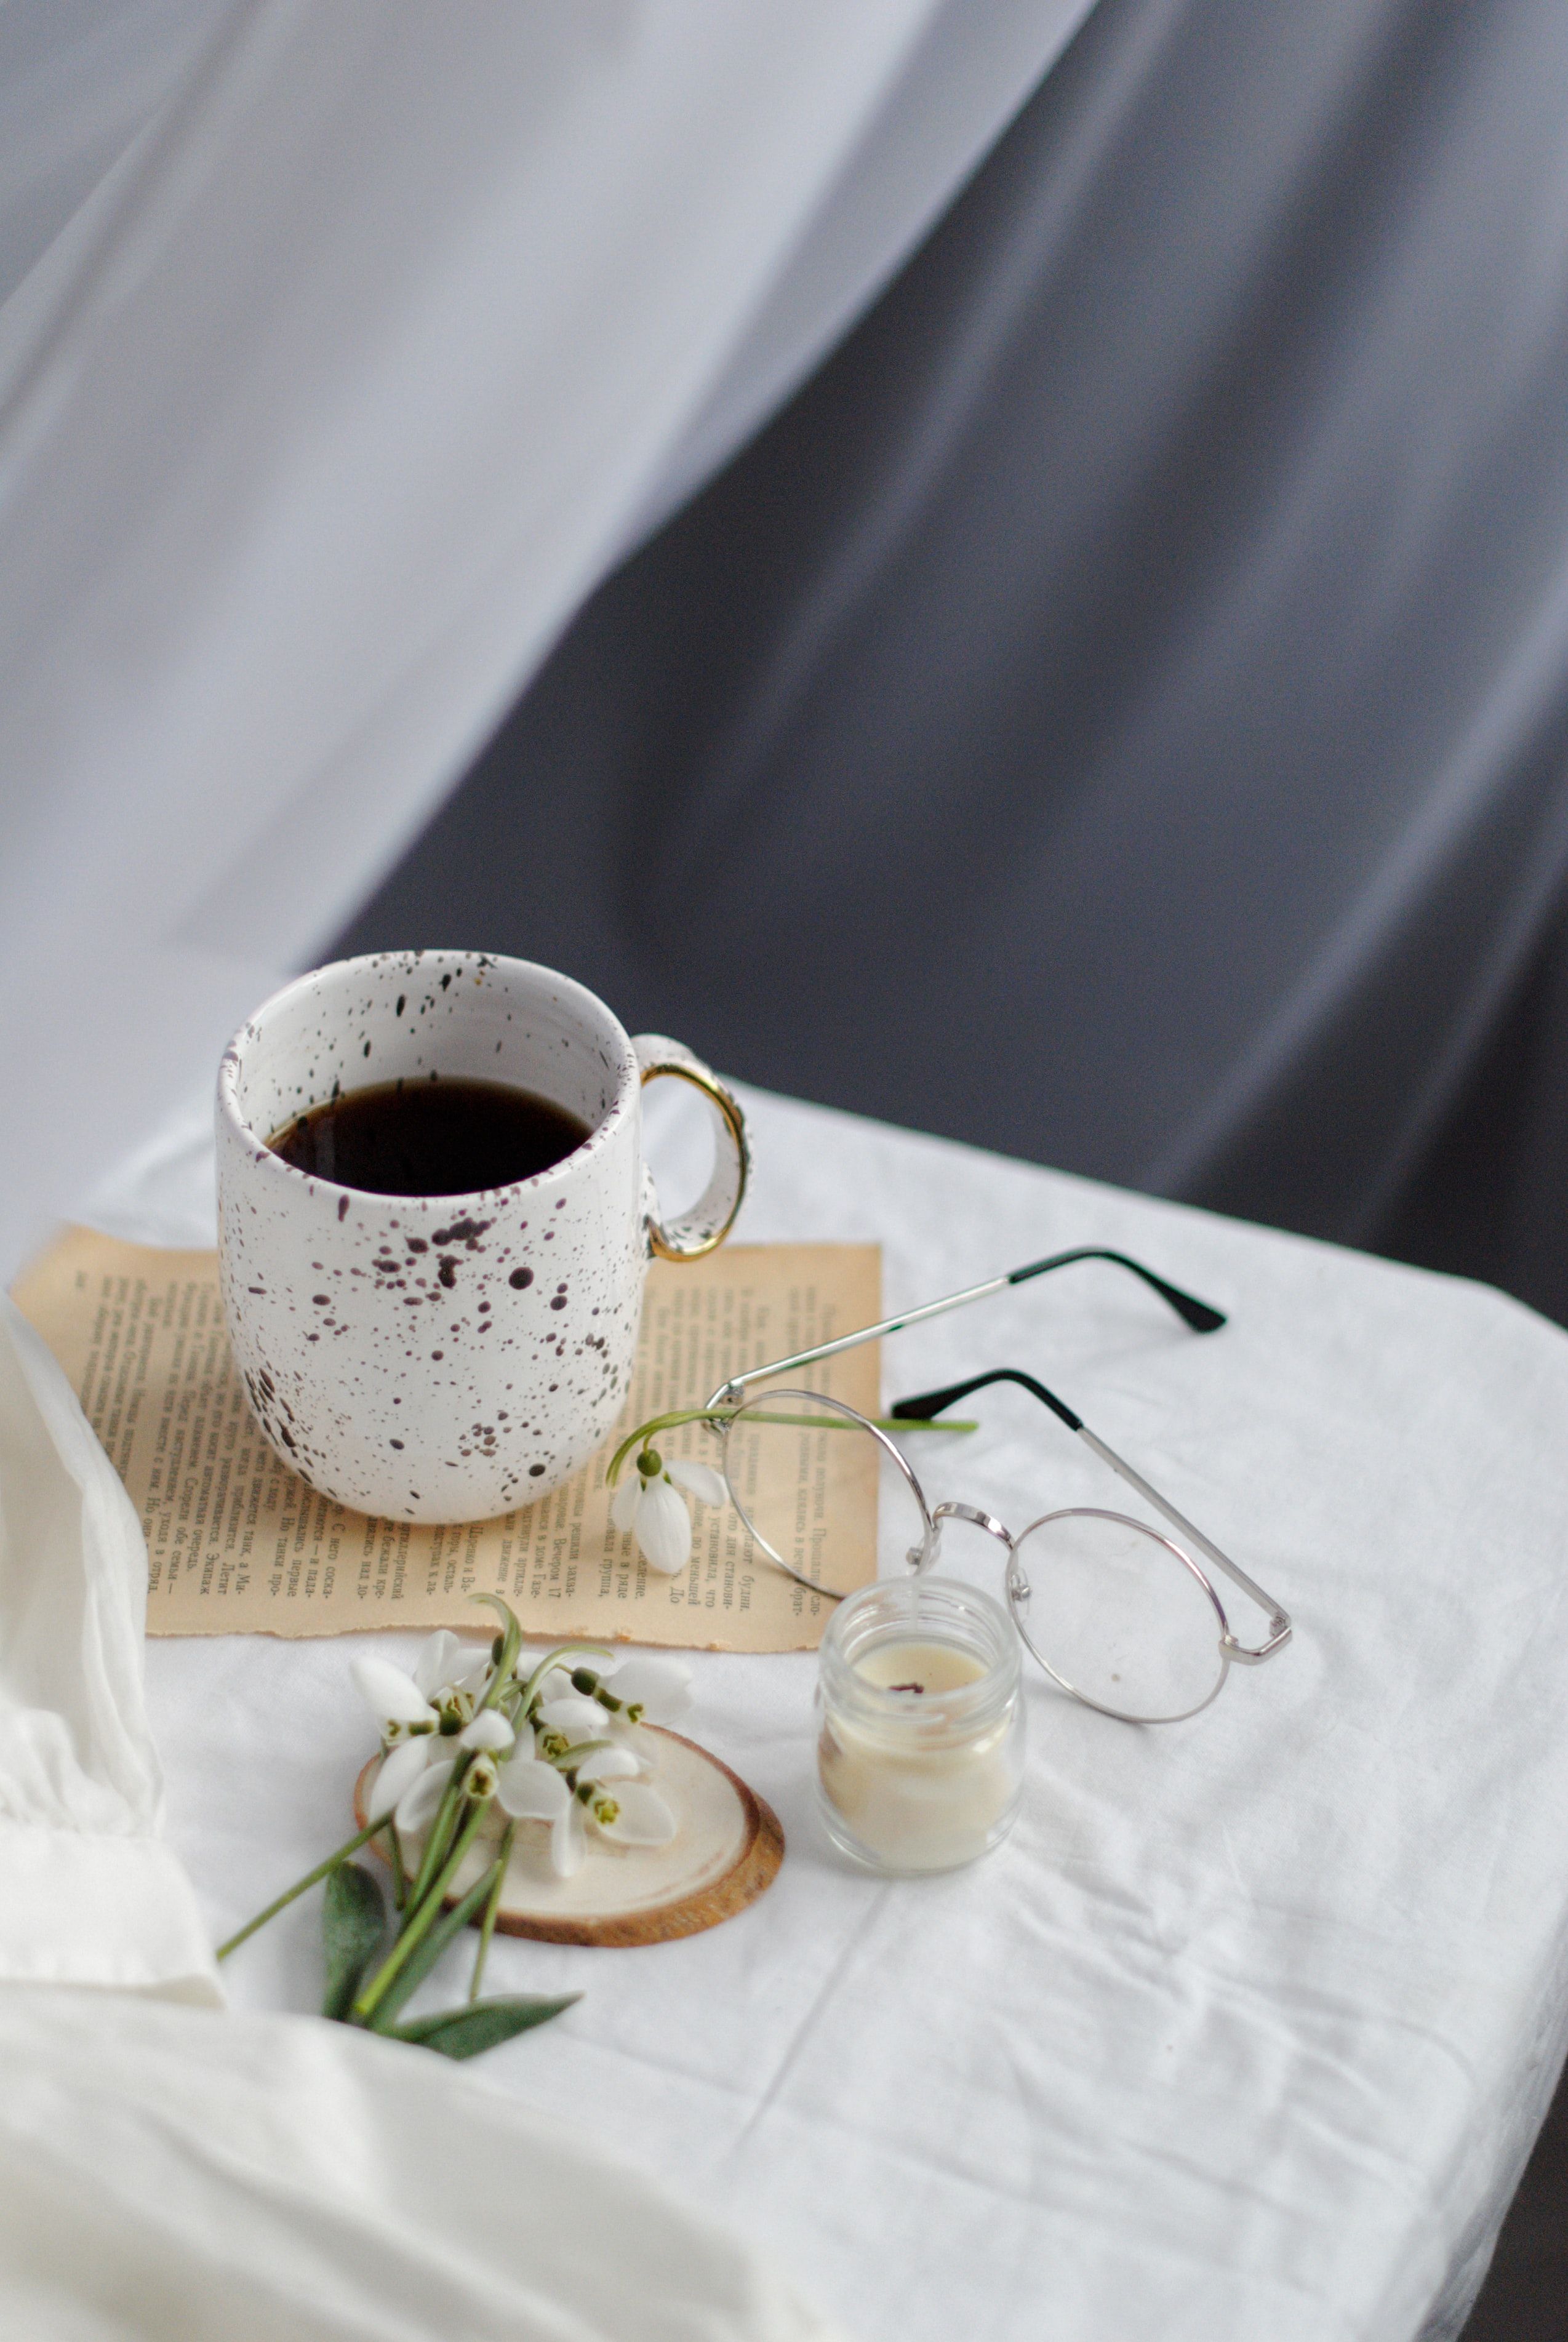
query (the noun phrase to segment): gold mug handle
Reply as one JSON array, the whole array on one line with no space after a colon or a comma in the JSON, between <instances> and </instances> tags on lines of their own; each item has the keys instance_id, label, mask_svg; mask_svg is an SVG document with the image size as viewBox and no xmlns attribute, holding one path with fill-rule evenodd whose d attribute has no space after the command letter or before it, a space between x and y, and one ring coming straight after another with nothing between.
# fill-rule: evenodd
<instances>
[{"instance_id":1,"label":"gold mug handle","mask_svg":"<svg viewBox=\"0 0 1568 2342\"><path fill-rule=\"evenodd\" d=\"M700 1092L716 1110L720 1124L714 1171L704 1193L690 1210L665 1224L652 1208L648 1213L648 1239L652 1253L664 1259L691 1261L714 1250L730 1232L744 1199L750 1168L750 1156L744 1116L738 1102L707 1066L678 1042L662 1035L640 1035L632 1039L644 1086L659 1077L677 1077Z\"/></svg>"}]
</instances>

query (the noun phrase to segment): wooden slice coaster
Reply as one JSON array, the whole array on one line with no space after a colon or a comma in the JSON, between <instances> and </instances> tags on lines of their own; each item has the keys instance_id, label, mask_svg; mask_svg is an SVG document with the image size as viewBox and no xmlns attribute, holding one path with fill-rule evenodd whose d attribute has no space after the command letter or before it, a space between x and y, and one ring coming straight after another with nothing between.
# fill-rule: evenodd
<instances>
[{"instance_id":1,"label":"wooden slice coaster","mask_svg":"<svg viewBox=\"0 0 1568 2342\"><path fill-rule=\"evenodd\" d=\"M641 1728L660 1744L654 1785L676 1815L679 1829L673 1843L659 1848L621 1847L595 1839L575 1876L561 1880L550 1869L545 1826L519 1823L496 1921L500 1932L558 1944L623 1947L674 1940L714 1927L755 1902L775 1877L785 1850L783 1829L772 1808L716 1756L674 1732L646 1725ZM473 1886L494 1852L474 1847L454 1880L449 1905ZM365 1797L380 1759L373 1758L355 1781L355 1819L364 1827Z\"/></svg>"}]
</instances>

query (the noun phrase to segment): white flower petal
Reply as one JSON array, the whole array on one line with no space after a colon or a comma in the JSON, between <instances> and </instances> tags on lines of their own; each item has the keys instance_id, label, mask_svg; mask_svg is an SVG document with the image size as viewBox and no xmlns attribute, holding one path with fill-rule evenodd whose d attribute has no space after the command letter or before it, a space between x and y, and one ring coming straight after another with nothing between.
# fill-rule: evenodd
<instances>
[{"instance_id":1,"label":"white flower petal","mask_svg":"<svg viewBox=\"0 0 1568 2342\"><path fill-rule=\"evenodd\" d=\"M435 1712L407 1673L382 1658L367 1656L355 1658L351 1664L351 1676L372 1713L379 1721L402 1723L435 1722Z\"/></svg>"},{"instance_id":2,"label":"white flower petal","mask_svg":"<svg viewBox=\"0 0 1568 2342\"><path fill-rule=\"evenodd\" d=\"M437 1743L434 1736L427 1735L402 1742L389 1751L381 1762L366 1802L366 1820L376 1819L393 1811L427 1767Z\"/></svg>"},{"instance_id":3,"label":"white flower petal","mask_svg":"<svg viewBox=\"0 0 1568 2342\"><path fill-rule=\"evenodd\" d=\"M513 1818L556 1821L570 1800L570 1792L560 1772L528 1754L518 1754L499 1769L496 1796L500 1804Z\"/></svg>"},{"instance_id":4,"label":"white flower petal","mask_svg":"<svg viewBox=\"0 0 1568 2342\"><path fill-rule=\"evenodd\" d=\"M634 1459L629 1459L614 1491L611 1506L611 1519L615 1529L623 1534L632 1528L641 1490L641 1476L636 1468Z\"/></svg>"},{"instance_id":5,"label":"white flower petal","mask_svg":"<svg viewBox=\"0 0 1568 2342\"><path fill-rule=\"evenodd\" d=\"M564 1734L573 1742L602 1736L606 1731L609 1720L607 1712L598 1702L587 1696L569 1694L564 1697L546 1701L538 1712L540 1720L546 1728Z\"/></svg>"},{"instance_id":6,"label":"white flower petal","mask_svg":"<svg viewBox=\"0 0 1568 2342\"><path fill-rule=\"evenodd\" d=\"M728 1491L721 1476L710 1466L699 1462L673 1458L666 1466L667 1476L678 1486L684 1489L700 1502L710 1506L723 1506L728 1500Z\"/></svg>"},{"instance_id":7,"label":"white flower petal","mask_svg":"<svg viewBox=\"0 0 1568 2342\"><path fill-rule=\"evenodd\" d=\"M606 1792L618 1808L614 1819L605 1824L594 1816L595 1827L611 1842L634 1846L658 1846L669 1843L676 1834L675 1817L663 1797L652 1787L641 1783L613 1784Z\"/></svg>"},{"instance_id":8,"label":"white flower petal","mask_svg":"<svg viewBox=\"0 0 1568 2342\"><path fill-rule=\"evenodd\" d=\"M431 1824L450 1780L455 1759L442 1759L428 1765L401 1798L394 1817L397 1830L402 1836L417 1837Z\"/></svg>"},{"instance_id":9,"label":"white flower petal","mask_svg":"<svg viewBox=\"0 0 1568 2342\"><path fill-rule=\"evenodd\" d=\"M479 1712L456 1737L459 1746L469 1749L504 1751L512 1748L516 1736L513 1727L496 1709L491 1708Z\"/></svg>"},{"instance_id":10,"label":"white flower petal","mask_svg":"<svg viewBox=\"0 0 1568 2342\"><path fill-rule=\"evenodd\" d=\"M644 1768L632 1748L617 1744L592 1752L574 1768L580 1783L638 1777Z\"/></svg>"},{"instance_id":11,"label":"white flower petal","mask_svg":"<svg viewBox=\"0 0 1568 2342\"><path fill-rule=\"evenodd\" d=\"M554 1824L551 1843L552 1867L558 1877L571 1877L582 1867L586 1848L586 1837L582 1806L574 1797L568 1796L567 1804Z\"/></svg>"},{"instance_id":12,"label":"white flower petal","mask_svg":"<svg viewBox=\"0 0 1568 2342\"><path fill-rule=\"evenodd\" d=\"M429 1637L421 1648L411 1672L415 1687L428 1700L433 1700L436 1692L454 1682L456 1678L456 1662L462 1655L462 1647L455 1634L447 1629L439 1629Z\"/></svg>"},{"instance_id":13,"label":"white flower petal","mask_svg":"<svg viewBox=\"0 0 1568 2342\"><path fill-rule=\"evenodd\" d=\"M661 1478L645 1485L637 1506L634 1526L635 1540L649 1566L660 1574L674 1575L685 1566L691 1554L692 1525L685 1501L667 1479Z\"/></svg>"},{"instance_id":14,"label":"white flower petal","mask_svg":"<svg viewBox=\"0 0 1568 2342\"><path fill-rule=\"evenodd\" d=\"M627 1661L617 1674L614 1687L615 1696L627 1705L640 1705L650 1720L663 1721L682 1715L692 1706L692 1669L678 1660L650 1656L636 1656Z\"/></svg>"},{"instance_id":15,"label":"white flower petal","mask_svg":"<svg viewBox=\"0 0 1568 2342\"><path fill-rule=\"evenodd\" d=\"M575 1696L569 1668L564 1666L554 1666L547 1673L537 1688L542 1702L549 1702Z\"/></svg>"}]
</instances>

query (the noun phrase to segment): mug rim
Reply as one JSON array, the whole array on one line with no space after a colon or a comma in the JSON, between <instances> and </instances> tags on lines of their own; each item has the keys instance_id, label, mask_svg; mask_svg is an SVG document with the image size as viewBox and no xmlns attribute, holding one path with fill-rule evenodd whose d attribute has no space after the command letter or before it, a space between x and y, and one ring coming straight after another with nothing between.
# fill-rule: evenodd
<instances>
[{"instance_id":1,"label":"mug rim","mask_svg":"<svg viewBox=\"0 0 1568 2342\"><path fill-rule=\"evenodd\" d=\"M536 1192L561 1177L619 1133L640 1099L641 1075L632 1039L613 1011L584 984L555 969L500 953L448 947L379 951L321 964L293 977L252 1010L227 1043L220 1061L216 1089L218 1116L264 1173L387 1207L446 1213L473 1200ZM238 1079L251 1048L264 1037L257 1029L263 1017L278 1012L297 992L326 976L343 978L383 967L388 962L471 967L477 964L514 976L541 979L592 1017L595 1014L607 1023L621 1061L616 1095L609 1109L581 1143L555 1163L528 1177L499 1186L429 1195L402 1196L351 1186L298 1167L275 1153L241 1109L236 1094Z\"/></svg>"}]
</instances>

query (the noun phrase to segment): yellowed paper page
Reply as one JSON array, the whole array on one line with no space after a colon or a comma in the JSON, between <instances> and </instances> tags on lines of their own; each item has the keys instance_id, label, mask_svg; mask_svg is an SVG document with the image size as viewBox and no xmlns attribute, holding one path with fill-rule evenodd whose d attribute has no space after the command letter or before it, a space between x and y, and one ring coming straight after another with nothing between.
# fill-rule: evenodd
<instances>
[{"instance_id":1,"label":"yellowed paper page","mask_svg":"<svg viewBox=\"0 0 1568 2342\"><path fill-rule=\"evenodd\" d=\"M530 1507L485 1521L444 1527L368 1519L313 1491L275 1456L253 1416L224 1331L215 1252L163 1251L73 1228L26 1271L14 1296L61 1362L141 1516L149 1547L148 1633L183 1635L245 1631L296 1636L387 1626L475 1626L472 1593L497 1592L514 1605L528 1634L763 1652L815 1646L834 1603L793 1584L762 1557L732 1507L694 1507L694 1558L677 1577L661 1577L611 1525L604 1468L623 1432L661 1412L702 1403L729 1376L880 1317L880 1249L874 1246L728 1246L697 1263L651 1266L632 1390L615 1436L579 1476ZM832 1471L834 1589L844 1592L876 1574L875 1468L845 1478L844 1456L820 1453L863 1444L770 1438L744 1468L788 1475L803 1517L823 1511ZM874 1415L879 1403L878 1347L872 1344L789 1378ZM716 1442L693 1425L661 1439L663 1452L716 1462Z\"/></svg>"}]
</instances>

